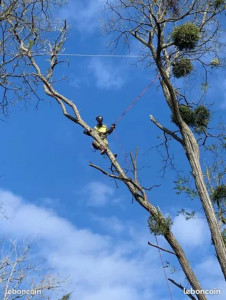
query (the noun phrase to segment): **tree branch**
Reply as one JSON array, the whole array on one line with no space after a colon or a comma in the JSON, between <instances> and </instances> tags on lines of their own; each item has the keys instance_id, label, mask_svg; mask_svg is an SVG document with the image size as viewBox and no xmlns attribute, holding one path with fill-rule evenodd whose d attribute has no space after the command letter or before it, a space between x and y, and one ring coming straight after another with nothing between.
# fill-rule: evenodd
<instances>
[{"instance_id":1,"label":"tree branch","mask_svg":"<svg viewBox=\"0 0 226 300\"><path fill-rule=\"evenodd\" d=\"M176 255L175 253L169 250L167 250L163 248L151 243L148 241L148 245L152 246L153 247L157 248L163 251L171 254Z\"/></svg>"},{"instance_id":2,"label":"tree branch","mask_svg":"<svg viewBox=\"0 0 226 300\"><path fill-rule=\"evenodd\" d=\"M171 136L181 144L184 145L184 144L183 140L179 137L173 132L162 125L156 120L155 119L151 114L150 116L150 120L160 129L165 133L169 134Z\"/></svg>"},{"instance_id":3,"label":"tree branch","mask_svg":"<svg viewBox=\"0 0 226 300\"><path fill-rule=\"evenodd\" d=\"M136 147L135 158L133 158L133 156L131 152L130 153L130 157L132 162L134 175L134 179L136 183L138 183L137 168L137 161L138 151L138 147Z\"/></svg>"},{"instance_id":4,"label":"tree branch","mask_svg":"<svg viewBox=\"0 0 226 300\"><path fill-rule=\"evenodd\" d=\"M136 189L137 188L140 191L143 189L136 183L131 179L126 177L127 178L125 178L111 174L99 167L100 166L95 165L91 162L90 161L89 166L90 166L102 172L103 174L108 176L109 177L122 181L132 183Z\"/></svg>"},{"instance_id":5,"label":"tree branch","mask_svg":"<svg viewBox=\"0 0 226 300\"><path fill-rule=\"evenodd\" d=\"M187 291L183 286L177 283L172 279L168 278L168 280L179 288L184 291ZM195 297L190 294L186 294L189 298L193 300L197 300Z\"/></svg>"}]
</instances>

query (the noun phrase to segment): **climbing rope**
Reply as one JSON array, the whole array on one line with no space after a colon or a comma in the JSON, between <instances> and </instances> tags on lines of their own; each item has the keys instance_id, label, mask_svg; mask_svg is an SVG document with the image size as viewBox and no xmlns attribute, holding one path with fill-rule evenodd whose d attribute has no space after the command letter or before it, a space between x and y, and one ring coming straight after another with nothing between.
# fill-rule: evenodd
<instances>
[{"instance_id":1,"label":"climbing rope","mask_svg":"<svg viewBox=\"0 0 226 300\"><path fill-rule=\"evenodd\" d=\"M148 85L132 102L125 110L117 119L114 123L118 123L124 116L142 97L149 89L155 82L160 75L159 72L157 75ZM115 137L123 155L125 159L125 164L127 164L127 156L126 152L121 143L117 133L116 134L116 130L114 130Z\"/></svg>"},{"instance_id":2,"label":"climbing rope","mask_svg":"<svg viewBox=\"0 0 226 300\"><path fill-rule=\"evenodd\" d=\"M167 285L169 293L171 300L173 300L173 299L170 287L166 273L162 257L160 249L158 249L161 262L163 270ZM159 246L158 243L157 237L155 236L157 246Z\"/></svg>"},{"instance_id":3,"label":"climbing rope","mask_svg":"<svg viewBox=\"0 0 226 300\"><path fill-rule=\"evenodd\" d=\"M121 143L117 133L115 129L114 131L115 137L118 144L125 159L125 165L127 162L127 153L125 151L125 149L124 149L122 144Z\"/></svg>"},{"instance_id":4,"label":"climbing rope","mask_svg":"<svg viewBox=\"0 0 226 300\"><path fill-rule=\"evenodd\" d=\"M136 103L136 102L140 100L141 98L149 89L155 82L160 75L159 72L157 75L149 84L138 96L138 97L134 99L134 100L126 109L118 118L115 122L115 124L119 122L124 116ZM171 300L173 300L172 294L168 280L164 265L163 260L160 249L158 249L159 253L160 259L162 266L166 282ZM116 132L115 131L115 136L118 143L121 149L122 153L125 158L125 164L127 161L127 155L122 145ZM157 246L158 246L158 241L156 235L155 237ZM150 214L150 211L149 212Z\"/></svg>"},{"instance_id":5,"label":"climbing rope","mask_svg":"<svg viewBox=\"0 0 226 300\"><path fill-rule=\"evenodd\" d=\"M124 116L136 103L137 102L142 98L142 97L149 89L155 82L160 75L159 72L157 75L148 85L133 101L125 110L117 119L114 123L116 124L117 123L121 120Z\"/></svg>"}]
</instances>

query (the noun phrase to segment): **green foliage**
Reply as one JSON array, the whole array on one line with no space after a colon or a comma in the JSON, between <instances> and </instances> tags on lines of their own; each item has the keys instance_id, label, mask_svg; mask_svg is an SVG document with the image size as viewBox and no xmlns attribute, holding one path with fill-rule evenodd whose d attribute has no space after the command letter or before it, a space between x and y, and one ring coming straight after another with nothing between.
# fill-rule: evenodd
<instances>
[{"instance_id":1,"label":"green foliage","mask_svg":"<svg viewBox=\"0 0 226 300\"><path fill-rule=\"evenodd\" d=\"M221 6L225 4L225 0L215 0L214 3L214 7L217 9L221 7Z\"/></svg>"},{"instance_id":2,"label":"green foliage","mask_svg":"<svg viewBox=\"0 0 226 300\"><path fill-rule=\"evenodd\" d=\"M213 202L214 201L219 201L221 199L226 198L226 185L222 184L222 185L217 186L212 195Z\"/></svg>"},{"instance_id":3,"label":"green foliage","mask_svg":"<svg viewBox=\"0 0 226 300\"><path fill-rule=\"evenodd\" d=\"M171 265L170 262L166 261L166 265L163 267L168 268L169 268L170 273L173 274L178 271L178 267L177 269L176 267Z\"/></svg>"},{"instance_id":4,"label":"green foliage","mask_svg":"<svg viewBox=\"0 0 226 300\"><path fill-rule=\"evenodd\" d=\"M195 122L193 126L195 127L195 131L199 133L205 131L206 127L207 128L210 118L210 113L208 109L204 106L198 106L194 111L195 118Z\"/></svg>"},{"instance_id":5,"label":"green foliage","mask_svg":"<svg viewBox=\"0 0 226 300\"><path fill-rule=\"evenodd\" d=\"M71 295L70 293L65 295L60 299L58 300L69 300Z\"/></svg>"},{"instance_id":6,"label":"green foliage","mask_svg":"<svg viewBox=\"0 0 226 300\"><path fill-rule=\"evenodd\" d=\"M188 75L189 74L190 74L193 69L193 66L190 60L186 58L182 58L179 60L177 60L173 66L173 75L177 78L183 77Z\"/></svg>"},{"instance_id":7,"label":"green foliage","mask_svg":"<svg viewBox=\"0 0 226 300\"><path fill-rule=\"evenodd\" d=\"M198 193L196 189L191 188L191 184L190 179L182 176L178 176L178 179L175 181L173 182L177 185L175 187L177 195L178 194L185 193L189 198L193 200L194 199L198 197L199 197ZM177 212L180 213L185 213L185 212L182 208L181 212Z\"/></svg>"},{"instance_id":8,"label":"green foliage","mask_svg":"<svg viewBox=\"0 0 226 300\"><path fill-rule=\"evenodd\" d=\"M211 66L214 67L219 67L220 65L220 60L217 58L216 58L212 59L212 61L210 63Z\"/></svg>"},{"instance_id":9,"label":"green foliage","mask_svg":"<svg viewBox=\"0 0 226 300\"><path fill-rule=\"evenodd\" d=\"M36 43L32 40L29 40L28 43L27 48L29 49L33 48L31 47Z\"/></svg>"},{"instance_id":10,"label":"green foliage","mask_svg":"<svg viewBox=\"0 0 226 300\"><path fill-rule=\"evenodd\" d=\"M179 16L180 11L179 6L179 0L168 0L167 3L167 10L173 14L173 15L178 16Z\"/></svg>"},{"instance_id":11,"label":"green foliage","mask_svg":"<svg viewBox=\"0 0 226 300\"><path fill-rule=\"evenodd\" d=\"M203 82L201 84L201 90L205 93L206 93L209 87L209 85L207 81Z\"/></svg>"},{"instance_id":12,"label":"green foliage","mask_svg":"<svg viewBox=\"0 0 226 300\"><path fill-rule=\"evenodd\" d=\"M210 119L210 113L208 109L204 106L199 106L195 109L193 110L189 107L184 105L180 105L179 108L182 119L186 122L186 124L194 128L197 133L200 133L206 130L207 127ZM176 118L173 114L171 117L172 121L173 122L178 125Z\"/></svg>"},{"instance_id":13,"label":"green foliage","mask_svg":"<svg viewBox=\"0 0 226 300\"><path fill-rule=\"evenodd\" d=\"M182 214L185 218L187 220L191 219L195 217L195 211L190 212L186 211L184 210L186 209L180 209L182 210L178 211L178 215L181 215Z\"/></svg>"},{"instance_id":14,"label":"green foliage","mask_svg":"<svg viewBox=\"0 0 226 300\"><path fill-rule=\"evenodd\" d=\"M217 150L217 146L214 144L209 144L211 145L206 145L206 149L212 151Z\"/></svg>"},{"instance_id":15,"label":"green foliage","mask_svg":"<svg viewBox=\"0 0 226 300\"><path fill-rule=\"evenodd\" d=\"M198 42L200 38L200 32L197 26L190 22L179 26L177 26L173 29L172 36L173 41L175 45L176 46L177 46L179 50L185 50L190 49L188 50L194 49Z\"/></svg>"},{"instance_id":16,"label":"green foliage","mask_svg":"<svg viewBox=\"0 0 226 300\"><path fill-rule=\"evenodd\" d=\"M180 105L179 108L180 113L182 118L186 123L187 125L191 125L194 124L195 120L195 117L193 112L189 107L184 105ZM178 124L176 120L176 118L173 114L172 116L172 122L175 122L173 123Z\"/></svg>"},{"instance_id":17,"label":"green foliage","mask_svg":"<svg viewBox=\"0 0 226 300\"><path fill-rule=\"evenodd\" d=\"M195 122L195 116L193 111L187 106L181 105L179 108L181 115L183 119L186 123L188 125L193 125Z\"/></svg>"},{"instance_id":18,"label":"green foliage","mask_svg":"<svg viewBox=\"0 0 226 300\"><path fill-rule=\"evenodd\" d=\"M170 217L163 218L159 213L159 216L157 217L150 216L148 220L148 225L151 232L152 233L155 235L164 235L168 233L173 223Z\"/></svg>"}]
</instances>

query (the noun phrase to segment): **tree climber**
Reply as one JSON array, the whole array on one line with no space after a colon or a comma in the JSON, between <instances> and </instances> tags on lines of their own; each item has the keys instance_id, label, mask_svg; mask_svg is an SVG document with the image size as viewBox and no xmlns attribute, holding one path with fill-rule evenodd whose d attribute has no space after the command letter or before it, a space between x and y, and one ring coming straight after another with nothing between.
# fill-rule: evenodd
<instances>
[{"instance_id":1,"label":"tree climber","mask_svg":"<svg viewBox=\"0 0 226 300\"><path fill-rule=\"evenodd\" d=\"M101 151L101 155L103 155L105 153L108 146L107 136L112 133L115 128L116 125L114 124L113 123L109 129L108 129L106 125L103 124L103 117L101 116L97 116L96 118L97 124L94 128L94 129L98 134L103 142L104 142L105 146L106 147L101 146L96 140L93 141L92 146L96 149ZM91 136L89 135L91 135L89 131L88 130L84 130L84 134Z\"/></svg>"}]
</instances>

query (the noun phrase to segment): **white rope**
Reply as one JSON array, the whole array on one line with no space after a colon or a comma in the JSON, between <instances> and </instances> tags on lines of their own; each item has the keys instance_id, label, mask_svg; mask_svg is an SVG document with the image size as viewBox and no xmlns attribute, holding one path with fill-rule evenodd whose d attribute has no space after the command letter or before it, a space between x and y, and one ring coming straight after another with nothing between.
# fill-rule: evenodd
<instances>
[{"instance_id":1,"label":"white rope","mask_svg":"<svg viewBox=\"0 0 226 300\"><path fill-rule=\"evenodd\" d=\"M72 53L59 53L61 54L57 54L57 56L66 56L83 57L107 57L124 58L141 58L144 56L138 55L123 55L121 54L117 55L111 54L113 55L107 54L88 54ZM34 53L34 55L48 55L52 55L49 53Z\"/></svg>"}]
</instances>

